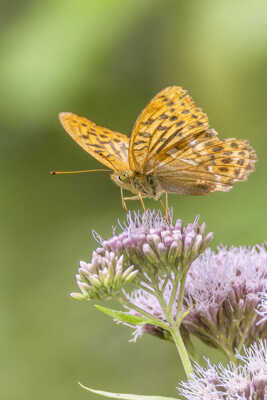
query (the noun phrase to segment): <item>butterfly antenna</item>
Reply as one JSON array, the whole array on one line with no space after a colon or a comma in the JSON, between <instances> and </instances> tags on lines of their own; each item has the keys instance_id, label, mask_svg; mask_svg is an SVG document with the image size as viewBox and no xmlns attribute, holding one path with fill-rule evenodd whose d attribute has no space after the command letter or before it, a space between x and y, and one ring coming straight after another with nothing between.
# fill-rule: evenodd
<instances>
[{"instance_id":1,"label":"butterfly antenna","mask_svg":"<svg viewBox=\"0 0 267 400\"><path fill-rule=\"evenodd\" d=\"M52 175L67 174L77 174L81 173L96 172L111 172L110 170L104 169L94 169L96 170L92 169L94 170L85 170L69 171L50 171L51 176Z\"/></svg>"}]
</instances>

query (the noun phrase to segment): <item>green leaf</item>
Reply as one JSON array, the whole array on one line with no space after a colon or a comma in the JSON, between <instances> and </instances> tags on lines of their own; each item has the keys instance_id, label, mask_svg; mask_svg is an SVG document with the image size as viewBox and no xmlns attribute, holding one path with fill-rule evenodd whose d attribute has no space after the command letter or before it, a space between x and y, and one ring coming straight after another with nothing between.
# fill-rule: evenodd
<instances>
[{"instance_id":1,"label":"green leaf","mask_svg":"<svg viewBox=\"0 0 267 400\"><path fill-rule=\"evenodd\" d=\"M89 388L80 383L78 384L84 389L91 392L105 397L118 399L131 400L178 400L175 398L160 396L138 395L131 394L113 393L104 391L96 390Z\"/></svg>"},{"instance_id":2,"label":"green leaf","mask_svg":"<svg viewBox=\"0 0 267 400\"><path fill-rule=\"evenodd\" d=\"M115 310L100 306L101 305L95 305L95 306L98 310L103 312L103 313L112 317L122 322L125 322L133 325L150 324L155 325L157 326L155 322L154 321L149 319L142 316L131 315L131 314L124 312Z\"/></svg>"}]
</instances>

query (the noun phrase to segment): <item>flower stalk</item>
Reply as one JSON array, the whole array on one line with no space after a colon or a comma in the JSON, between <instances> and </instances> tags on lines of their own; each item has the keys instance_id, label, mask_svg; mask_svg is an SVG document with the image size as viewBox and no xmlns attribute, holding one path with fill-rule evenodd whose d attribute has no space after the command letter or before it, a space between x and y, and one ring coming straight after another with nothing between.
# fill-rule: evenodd
<instances>
[{"instance_id":1,"label":"flower stalk","mask_svg":"<svg viewBox=\"0 0 267 400\"><path fill-rule=\"evenodd\" d=\"M187 350L185 346L179 329L175 323L174 326L170 328L170 332L171 334L177 349L179 355L182 362L185 373L188 379L189 379L193 372L192 364L191 363Z\"/></svg>"}]
</instances>

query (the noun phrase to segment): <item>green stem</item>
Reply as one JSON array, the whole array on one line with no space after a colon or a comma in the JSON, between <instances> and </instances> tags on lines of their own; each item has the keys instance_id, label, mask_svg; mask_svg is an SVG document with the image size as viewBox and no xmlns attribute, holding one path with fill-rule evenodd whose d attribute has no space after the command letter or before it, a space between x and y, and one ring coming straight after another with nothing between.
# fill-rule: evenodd
<instances>
[{"instance_id":1,"label":"green stem","mask_svg":"<svg viewBox=\"0 0 267 400\"><path fill-rule=\"evenodd\" d=\"M163 321L156 318L151 314L145 311L132 303L129 302L121 297L119 299L120 303L136 311L141 315L142 315L153 321L156 326L158 326L167 331L169 331L169 326L163 322Z\"/></svg>"},{"instance_id":2,"label":"green stem","mask_svg":"<svg viewBox=\"0 0 267 400\"><path fill-rule=\"evenodd\" d=\"M156 285L155 284L154 290L155 288L155 296L158 300L166 317L168 321L169 322L170 322L169 320L168 309L163 295L164 293L160 291Z\"/></svg>"},{"instance_id":3,"label":"green stem","mask_svg":"<svg viewBox=\"0 0 267 400\"><path fill-rule=\"evenodd\" d=\"M171 279L167 276L165 279L161 289L161 290L164 294L164 291L167 285L169 280Z\"/></svg>"},{"instance_id":4,"label":"green stem","mask_svg":"<svg viewBox=\"0 0 267 400\"><path fill-rule=\"evenodd\" d=\"M177 327L175 323L174 325L170 330L170 332L174 341L176 345L177 350L183 365L187 378L189 379L193 372L193 370L190 359L189 357L185 346L179 329Z\"/></svg>"},{"instance_id":5,"label":"green stem","mask_svg":"<svg viewBox=\"0 0 267 400\"><path fill-rule=\"evenodd\" d=\"M256 314L255 310L252 310L251 313L250 317L248 317L243 333L241 337L240 343L239 344L237 348L237 350L240 354L241 351L246 338L246 336L250 328L252 322Z\"/></svg>"},{"instance_id":6,"label":"green stem","mask_svg":"<svg viewBox=\"0 0 267 400\"><path fill-rule=\"evenodd\" d=\"M144 285L142 285L142 282L140 285L143 291L144 291L152 295L153 296L155 296L155 292L148 287Z\"/></svg>"},{"instance_id":7,"label":"green stem","mask_svg":"<svg viewBox=\"0 0 267 400\"><path fill-rule=\"evenodd\" d=\"M185 273L184 272L182 278L180 282L179 295L177 307L176 323L177 327L179 327L182 321L181 316L182 306L183 302L184 290L186 278L187 274Z\"/></svg>"},{"instance_id":8,"label":"green stem","mask_svg":"<svg viewBox=\"0 0 267 400\"><path fill-rule=\"evenodd\" d=\"M168 306L168 313L172 314L173 305L176 297L178 285L179 283L179 274L177 274L174 281L172 281L173 286L172 291L172 292Z\"/></svg>"},{"instance_id":9,"label":"green stem","mask_svg":"<svg viewBox=\"0 0 267 400\"><path fill-rule=\"evenodd\" d=\"M187 378L189 378L193 371L190 359L185 346L181 335L180 330L181 316L179 319L179 325L177 325L177 321L175 321L172 315L172 305L168 304L168 306L164 300L163 293L157 289L159 288L155 288L158 301L159 301L164 312L167 320L169 324L169 331L172 337L183 365ZM178 285L179 279L174 281L172 285L176 286L176 291ZM180 300L180 310L178 307L178 311L177 315L181 315L180 314L182 303ZM174 301L175 297L172 296ZM183 279L185 280L185 276ZM173 296L174 290L172 294Z\"/></svg>"}]
</instances>

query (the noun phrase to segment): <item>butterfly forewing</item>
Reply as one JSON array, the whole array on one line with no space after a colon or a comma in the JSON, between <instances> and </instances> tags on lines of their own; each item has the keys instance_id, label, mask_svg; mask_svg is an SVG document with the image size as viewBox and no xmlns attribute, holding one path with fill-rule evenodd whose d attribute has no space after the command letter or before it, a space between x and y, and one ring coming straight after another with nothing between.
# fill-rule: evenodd
<instances>
[{"instance_id":1,"label":"butterfly forewing","mask_svg":"<svg viewBox=\"0 0 267 400\"><path fill-rule=\"evenodd\" d=\"M61 122L64 128L75 141L85 150L91 155L103 164L115 171L123 171L129 169L128 158L129 138L123 134L99 126L85 118L72 113L62 112L59 116Z\"/></svg>"},{"instance_id":2,"label":"butterfly forewing","mask_svg":"<svg viewBox=\"0 0 267 400\"><path fill-rule=\"evenodd\" d=\"M130 142L129 159L129 163L131 168L143 173L148 173L155 163L156 157L165 153L179 143L181 148L186 145L192 140L201 132L208 128L208 119L206 114L200 109L196 107L192 99L185 90L177 86L166 88L157 94L145 108L137 120L132 133Z\"/></svg>"}]
</instances>

